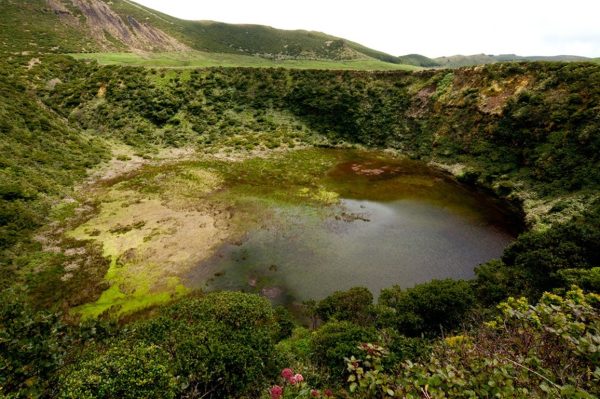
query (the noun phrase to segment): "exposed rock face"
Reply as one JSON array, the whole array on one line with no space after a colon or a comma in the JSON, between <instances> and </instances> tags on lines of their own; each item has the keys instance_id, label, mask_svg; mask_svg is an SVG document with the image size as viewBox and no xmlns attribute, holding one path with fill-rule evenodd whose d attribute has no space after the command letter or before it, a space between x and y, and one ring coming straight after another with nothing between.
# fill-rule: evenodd
<instances>
[{"instance_id":1,"label":"exposed rock face","mask_svg":"<svg viewBox=\"0 0 600 399\"><path fill-rule=\"evenodd\" d=\"M132 16L123 17L112 10L108 4L100 0L48 0L48 4L64 23L72 25L82 25L80 19L74 16L69 9L67 2L71 2L85 17L84 28L88 30L90 34L104 50L157 51L185 51L189 48L164 32L150 25L138 21Z\"/></svg>"},{"instance_id":2,"label":"exposed rock face","mask_svg":"<svg viewBox=\"0 0 600 399\"><path fill-rule=\"evenodd\" d=\"M59 17L62 22L71 26L76 26L80 25L78 18L74 15L72 13L62 2L62 0L47 0L48 4L50 8L55 14L59 16Z\"/></svg>"}]
</instances>

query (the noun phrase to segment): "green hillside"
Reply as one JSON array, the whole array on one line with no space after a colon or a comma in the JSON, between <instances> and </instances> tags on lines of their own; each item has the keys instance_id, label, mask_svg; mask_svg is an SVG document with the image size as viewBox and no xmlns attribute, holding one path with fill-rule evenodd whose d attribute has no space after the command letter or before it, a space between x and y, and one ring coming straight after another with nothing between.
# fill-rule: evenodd
<instances>
[{"instance_id":1,"label":"green hillside","mask_svg":"<svg viewBox=\"0 0 600 399\"><path fill-rule=\"evenodd\" d=\"M417 70L421 67L411 65L390 63L371 58L347 60L333 60L321 59L317 60L303 59L281 59L277 60L260 57L228 53L212 53L197 51L187 51L185 52L155 53L75 53L70 55L77 59L94 60L103 65L121 65L140 66L158 68L185 68L230 67L277 68L308 69L357 70Z\"/></svg>"},{"instance_id":2,"label":"green hillside","mask_svg":"<svg viewBox=\"0 0 600 399\"><path fill-rule=\"evenodd\" d=\"M440 65L436 60L427 57L419 54L406 54L408 55L399 56L398 59L399 63L423 67L436 67Z\"/></svg>"},{"instance_id":3,"label":"green hillside","mask_svg":"<svg viewBox=\"0 0 600 399\"><path fill-rule=\"evenodd\" d=\"M397 58L346 40L318 32L281 30L259 25L237 25L208 21L184 21L149 9L127 0L84 0L73 3L67 0L33 0L25 2L14 0L0 0L2 11L0 18L0 50L17 53L21 51L67 53L144 51L155 52L183 52L193 50L211 53L221 53L261 57L274 60L377 60L389 63L399 63Z\"/></svg>"}]
</instances>

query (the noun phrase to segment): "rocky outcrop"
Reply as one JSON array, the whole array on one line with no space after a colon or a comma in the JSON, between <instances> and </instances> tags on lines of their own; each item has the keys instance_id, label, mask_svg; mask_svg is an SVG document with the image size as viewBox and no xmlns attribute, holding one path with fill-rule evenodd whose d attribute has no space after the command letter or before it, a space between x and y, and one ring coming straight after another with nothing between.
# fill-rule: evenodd
<instances>
[{"instance_id":1,"label":"rocky outcrop","mask_svg":"<svg viewBox=\"0 0 600 399\"><path fill-rule=\"evenodd\" d=\"M185 51L190 49L176 39L155 27L137 20L132 16L122 16L118 14L106 3L100 0L48 0L49 5L64 23L71 25L77 24L88 31L91 37L106 51L115 50L140 51ZM79 11L84 18L76 18L68 8L74 8Z\"/></svg>"}]
</instances>

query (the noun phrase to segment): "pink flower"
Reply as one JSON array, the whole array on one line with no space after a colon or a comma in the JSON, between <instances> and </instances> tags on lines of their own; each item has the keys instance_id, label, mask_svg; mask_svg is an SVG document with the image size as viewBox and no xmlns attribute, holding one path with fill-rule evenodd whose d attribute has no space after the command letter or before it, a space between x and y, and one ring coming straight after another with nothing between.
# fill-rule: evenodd
<instances>
[{"instance_id":1,"label":"pink flower","mask_svg":"<svg viewBox=\"0 0 600 399\"><path fill-rule=\"evenodd\" d=\"M332 397L333 395L333 391L332 393L331 389L326 389L324 392L325 396L328 397Z\"/></svg>"},{"instance_id":2,"label":"pink flower","mask_svg":"<svg viewBox=\"0 0 600 399\"><path fill-rule=\"evenodd\" d=\"M297 382L301 382L305 380L304 379L302 375L298 373L299 374L295 374L294 378Z\"/></svg>"},{"instance_id":3,"label":"pink flower","mask_svg":"<svg viewBox=\"0 0 600 399\"><path fill-rule=\"evenodd\" d=\"M279 399L282 397L283 393L283 388L277 385L274 385L269 391L271 398L272 399Z\"/></svg>"},{"instance_id":4,"label":"pink flower","mask_svg":"<svg viewBox=\"0 0 600 399\"><path fill-rule=\"evenodd\" d=\"M294 374L293 370L289 368L286 368L282 370L281 375L284 379L289 380Z\"/></svg>"},{"instance_id":5,"label":"pink flower","mask_svg":"<svg viewBox=\"0 0 600 399\"><path fill-rule=\"evenodd\" d=\"M311 397L317 398L320 397L320 394L318 390L314 389L313 388L310 392Z\"/></svg>"},{"instance_id":6,"label":"pink flower","mask_svg":"<svg viewBox=\"0 0 600 399\"><path fill-rule=\"evenodd\" d=\"M288 381L291 385L295 385L298 381L297 381L295 376L293 376L289 378Z\"/></svg>"}]
</instances>

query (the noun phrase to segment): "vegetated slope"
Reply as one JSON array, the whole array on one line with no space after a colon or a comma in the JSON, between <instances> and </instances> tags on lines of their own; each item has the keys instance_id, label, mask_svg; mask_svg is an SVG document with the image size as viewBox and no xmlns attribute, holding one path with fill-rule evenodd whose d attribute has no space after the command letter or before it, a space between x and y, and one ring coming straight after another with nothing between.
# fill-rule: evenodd
<instances>
[{"instance_id":1,"label":"vegetated slope","mask_svg":"<svg viewBox=\"0 0 600 399\"><path fill-rule=\"evenodd\" d=\"M217 111L228 109L249 109L256 111L275 108L292 113L332 140L341 140L397 149L416 157L436 158L448 162L464 161L481 163L479 180L496 184L498 192L510 192L517 176L525 182L515 189L533 185L538 193L570 192L598 184L597 164L598 92L594 84L600 73L597 65L553 63L498 64L479 69L444 70L413 73L401 72L364 73L359 72L229 69L211 69L206 71L166 72L118 67L101 67L79 63L48 63L32 68L32 73L43 73L47 76L65 76L60 65L68 65L69 78L51 90L41 90L47 104L66 118L74 112L78 115L76 121L82 128L106 131L132 142L148 142L148 136L138 132L143 125L153 130L158 128L165 136L160 140L202 143L235 133L243 136L245 125L234 122L227 128L228 114ZM102 86L107 90L102 102L97 104L97 89Z\"/></svg>"},{"instance_id":2,"label":"vegetated slope","mask_svg":"<svg viewBox=\"0 0 600 399\"><path fill-rule=\"evenodd\" d=\"M0 17L0 44L3 50L12 52L31 51L67 53L122 51L144 51L161 52L195 50L215 53L227 53L259 56L276 59L323 59L332 60L375 59L398 64L397 58L343 39L317 32L281 30L259 25L237 25L208 21L185 21L155 11L126 0L33 0L29 1L1 0L2 13Z\"/></svg>"},{"instance_id":3,"label":"vegetated slope","mask_svg":"<svg viewBox=\"0 0 600 399\"><path fill-rule=\"evenodd\" d=\"M171 51L185 51L188 47L172 37L143 20L139 21L130 15L120 15L112 9L109 2L98 0L34 0L28 1L2 0L0 4L2 8L0 38L3 52L16 52L26 51L41 52L80 52L118 50Z\"/></svg>"},{"instance_id":4,"label":"vegetated slope","mask_svg":"<svg viewBox=\"0 0 600 399\"><path fill-rule=\"evenodd\" d=\"M409 54L403 55L398 57L399 62L403 64L418 66L425 67L439 67L440 63L437 61L428 57L418 54Z\"/></svg>"},{"instance_id":5,"label":"vegetated slope","mask_svg":"<svg viewBox=\"0 0 600 399\"><path fill-rule=\"evenodd\" d=\"M146 52L142 53L74 53L68 54L77 59L97 61L100 65L115 65L142 66L152 68L188 68L229 67L276 68L307 69L359 70L417 70L422 68L410 65L389 63L372 58L345 60L313 59L272 59L255 56L227 53L213 53L194 50L187 52L150 53Z\"/></svg>"},{"instance_id":6,"label":"vegetated slope","mask_svg":"<svg viewBox=\"0 0 600 399\"><path fill-rule=\"evenodd\" d=\"M329 145L346 142L393 149L414 158L435 161L454 170L460 180L484 187L525 207L532 225L545 227L522 234L500 259L479 267L476 281L436 281L404 291L396 286L383 291L375 307L370 291L358 288L306 306L307 315L325 323L314 332L297 328L285 310L272 308L262 297L238 293L220 293L185 299L121 330L103 322L65 326L56 312L37 312L14 290L4 290L0 303L0 345L2 394L19 392L21 396L90 397L106 391L106 397L269 397L267 385L281 383L280 370L284 365L299 369L310 385L294 384L303 388L334 389L340 397L368 398L389 395L412 397L547 397L549 392L577 398L598 395L598 359L594 344L598 339L598 296L567 289L572 283L599 292L600 189L600 66L589 63L499 64L455 70L380 73L222 68L178 71L95 65L60 56L45 56L36 61L29 56L1 59L0 88L9 101L1 104L2 172L10 186L2 196L2 229L13 240L4 242L4 267L19 271L29 270L29 288L47 287L48 297L77 288L61 280L68 262L60 247L46 252L27 240L39 223L10 222L34 212L32 220L43 222L48 215L48 201L60 197L62 190L83 176L83 167L98 163L105 151L99 143L103 138L124 141L142 152L165 146L196 145L203 150L288 148L298 144ZM492 323L481 325L478 321L511 293L538 299L545 290L557 289L561 296L547 295L533 308L524 300L508 300ZM349 373L356 380L374 377L373 367L381 377L372 385L348 386ZM48 190L37 190L36 175L57 185Z\"/></svg>"},{"instance_id":7,"label":"vegetated slope","mask_svg":"<svg viewBox=\"0 0 600 399\"><path fill-rule=\"evenodd\" d=\"M2 277L7 279L0 279L0 287L12 279L12 266L9 261L15 257L14 250L27 252L29 233L44 224L55 199L67 193L72 185L86 176L87 169L107 158L108 152L105 146L98 138L84 134L78 129L73 127L66 119L44 105L37 96L29 91L26 81L22 75L25 68L21 65L11 65L3 60L0 64L0 165L0 263ZM48 82L50 86L56 83Z\"/></svg>"},{"instance_id":8,"label":"vegetated slope","mask_svg":"<svg viewBox=\"0 0 600 399\"><path fill-rule=\"evenodd\" d=\"M328 145L347 142L394 149L409 156L437 162L455 171L461 180L484 187L524 208L529 226L546 227L566 222L590 206L598 195L599 184L600 122L598 116L600 68L592 63L497 64L482 68L419 72L351 72L220 68L205 70L165 71L126 67L103 67L62 57L45 57L29 70L17 67L29 80L31 93L74 128L106 138L116 139L139 148L194 145L209 151L230 147L239 151L293 146L297 138L308 144ZM28 234L32 227L18 225L10 228ZM289 115L289 122L276 119L273 115ZM532 297L538 294L541 287L530 287ZM589 255L583 255L583 264L589 264ZM20 65L27 65L30 60L23 58ZM570 267L564 261L560 269Z\"/></svg>"}]
</instances>

